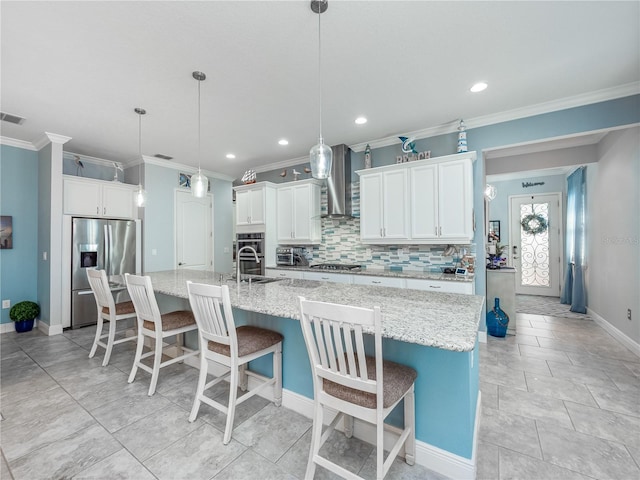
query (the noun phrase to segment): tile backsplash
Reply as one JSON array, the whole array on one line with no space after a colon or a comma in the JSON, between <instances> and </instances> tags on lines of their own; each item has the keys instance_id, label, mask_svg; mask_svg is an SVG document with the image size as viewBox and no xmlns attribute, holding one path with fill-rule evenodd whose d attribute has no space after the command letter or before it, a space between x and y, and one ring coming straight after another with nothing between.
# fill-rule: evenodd
<instances>
[{"instance_id":1,"label":"tile backsplash","mask_svg":"<svg viewBox=\"0 0 640 480\"><path fill-rule=\"evenodd\" d=\"M458 266L463 261L476 256L475 245L464 245L458 246L458 253L451 256L444 256L443 253L447 245L374 245L360 243L360 221L359 217L360 203L359 183L352 183L352 197L354 218L335 219L327 218L322 218L322 244L307 248L307 257L311 263L336 263L359 264L372 269L386 269L408 271L427 271L431 270L440 271L441 268ZM322 188L321 211L324 215L327 211L326 200L326 188Z\"/></svg>"}]
</instances>

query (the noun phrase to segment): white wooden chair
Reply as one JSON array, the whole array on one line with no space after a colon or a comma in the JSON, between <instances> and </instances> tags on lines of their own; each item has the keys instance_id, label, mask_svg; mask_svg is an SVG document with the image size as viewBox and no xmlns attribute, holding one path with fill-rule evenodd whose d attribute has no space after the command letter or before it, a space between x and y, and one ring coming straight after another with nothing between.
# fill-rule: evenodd
<instances>
[{"instance_id":1,"label":"white wooden chair","mask_svg":"<svg viewBox=\"0 0 640 480\"><path fill-rule=\"evenodd\" d=\"M111 292L107 276L105 270L87 269L87 276L96 301L97 309L97 325L95 338L88 358L93 358L99 346L105 349L105 355L103 361L102 366L107 366L112 352L113 346L124 342L136 340L136 335L115 340L116 333L122 333L117 331L117 322L121 320L130 319L136 317L135 309L131 301L116 303ZM102 334L104 321L109 322L109 329L106 334ZM106 337L106 343L103 341Z\"/></svg>"},{"instance_id":2,"label":"white wooden chair","mask_svg":"<svg viewBox=\"0 0 640 480\"><path fill-rule=\"evenodd\" d=\"M199 349L186 354L181 344L182 336L185 332L198 329L191 311L177 311L161 314L154 293L150 277L125 274L125 281L136 311L138 324L137 346L133 366L128 380L129 384L134 381L138 367L152 374L148 395L154 395L156 388L160 369L175 363L180 362L189 357L198 355ZM162 362L163 349L174 346L178 347L178 351L182 350L182 355L176 354L175 358ZM144 340L145 336L155 340L155 347L149 352L143 354ZM164 339L176 335L176 344L164 346ZM145 365L142 360L151 356L153 357L153 368Z\"/></svg>"},{"instance_id":3,"label":"white wooden chair","mask_svg":"<svg viewBox=\"0 0 640 480\"><path fill-rule=\"evenodd\" d=\"M282 398L282 344L283 336L277 332L252 326L235 327L228 287L193 283L188 281L187 286L191 307L198 325L200 345L200 372L196 395L189 419L190 423L196 420L202 402L226 414L227 418L223 443L228 444L231 438L236 406L248 399L268 386L273 385L274 400L275 406L280 406ZM246 369L248 362L273 352L273 377L269 379ZM229 377L230 389L228 407L206 396L206 390ZM228 368L228 372L206 383L209 359ZM237 398L238 385L243 391L247 391L248 375L263 381L257 387Z\"/></svg>"},{"instance_id":4,"label":"white wooden chair","mask_svg":"<svg viewBox=\"0 0 640 480\"><path fill-rule=\"evenodd\" d=\"M406 366L382 360L381 315L379 307L370 309L312 301L299 297L302 329L309 355L313 374L315 408L310 452L305 478L312 479L317 464L347 479L360 479L355 474L319 455L319 451L341 418L345 417L345 434L350 437L353 430L353 416L375 425L377 449L376 462L377 479L383 479L404 443L406 463L413 466L415 457L415 421L414 382L417 375L415 370ZM404 430L384 424L384 419L403 398L404 400ZM385 461L384 459L383 436L385 428L400 435ZM365 356L363 330L374 331L375 357ZM338 410L338 414L323 434L323 406Z\"/></svg>"}]
</instances>

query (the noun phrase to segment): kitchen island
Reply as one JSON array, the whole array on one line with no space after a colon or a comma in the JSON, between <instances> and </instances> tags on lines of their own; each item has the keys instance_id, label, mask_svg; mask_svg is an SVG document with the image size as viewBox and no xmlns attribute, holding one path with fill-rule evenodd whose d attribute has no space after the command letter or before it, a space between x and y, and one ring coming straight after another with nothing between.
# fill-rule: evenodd
<instances>
[{"instance_id":1,"label":"kitchen island","mask_svg":"<svg viewBox=\"0 0 640 480\"><path fill-rule=\"evenodd\" d=\"M383 351L386 359L410 366L418 372L415 388L416 416L417 462L446 475L457 478L473 478L475 474L475 439L479 413L478 328L480 319L484 317L484 296L437 293L423 291L358 285L346 285L315 281L284 279L264 284L238 284L227 274L198 270L177 270L149 273L162 308L184 308L188 299L186 281L228 285L236 323L260 326L280 332L283 336L283 405L310 416L312 411L313 386L309 362L299 322L298 297L303 296L307 299L366 307L381 306L382 317ZM252 362L250 368L266 375L272 374L269 359L261 362ZM402 420L401 408L390 416L390 422L400 424ZM356 435L367 438L367 429L356 426Z\"/></svg>"}]
</instances>

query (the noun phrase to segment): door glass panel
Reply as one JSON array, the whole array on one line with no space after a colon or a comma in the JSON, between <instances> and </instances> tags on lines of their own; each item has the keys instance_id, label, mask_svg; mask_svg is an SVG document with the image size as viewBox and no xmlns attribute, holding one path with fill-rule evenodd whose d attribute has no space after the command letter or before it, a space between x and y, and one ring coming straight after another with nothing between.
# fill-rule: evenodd
<instances>
[{"instance_id":1,"label":"door glass panel","mask_svg":"<svg viewBox=\"0 0 640 480\"><path fill-rule=\"evenodd\" d=\"M539 286L546 287L550 286L549 232L548 227L549 203L544 203L520 204L521 240L521 271L520 280L522 286Z\"/></svg>"}]
</instances>

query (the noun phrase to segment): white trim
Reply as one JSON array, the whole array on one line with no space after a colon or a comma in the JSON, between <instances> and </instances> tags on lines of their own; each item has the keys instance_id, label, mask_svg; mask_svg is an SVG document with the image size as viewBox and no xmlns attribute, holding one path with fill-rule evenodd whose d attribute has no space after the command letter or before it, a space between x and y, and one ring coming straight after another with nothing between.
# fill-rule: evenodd
<instances>
[{"instance_id":1,"label":"white trim","mask_svg":"<svg viewBox=\"0 0 640 480\"><path fill-rule=\"evenodd\" d=\"M155 158L156 157L143 156L144 163L174 170L179 172L192 174L196 172L198 168L169 160L163 160ZM202 169L202 172L208 177L224 180L232 182L236 178L230 176ZM126 164L127 169L130 164Z\"/></svg>"},{"instance_id":2,"label":"white trim","mask_svg":"<svg viewBox=\"0 0 640 480\"><path fill-rule=\"evenodd\" d=\"M63 158L74 160L73 159L74 156L78 156L83 163L89 163L102 166L109 167L113 167L114 163L120 168L124 168L124 164L121 162L94 157L73 152L63 151Z\"/></svg>"},{"instance_id":3,"label":"white trim","mask_svg":"<svg viewBox=\"0 0 640 480\"><path fill-rule=\"evenodd\" d=\"M277 170L281 168L296 166L307 163L310 163L310 160L308 156L303 157L299 157L287 160L277 162L266 165L259 166L252 168L256 173L267 172L273 170Z\"/></svg>"},{"instance_id":4,"label":"white trim","mask_svg":"<svg viewBox=\"0 0 640 480\"><path fill-rule=\"evenodd\" d=\"M597 103L633 95L640 93L640 82L633 82L628 84L569 97L497 113L472 118L464 120L467 130L509 121ZM438 135L457 132L459 124L457 120L442 125L400 134L417 139L427 138ZM350 145L351 149L356 152L364 151L367 144L373 149L402 143L397 136L390 136L382 139Z\"/></svg>"},{"instance_id":5,"label":"white trim","mask_svg":"<svg viewBox=\"0 0 640 480\"><path fill-rule=\"evenodd\" d=\"M48 132L44 132L42 136L33 143L34 146L38 151L50 143L60 144L62 145L66 143L72 139L72 137L65 136L53 133Z\"/></svg>"},{"instance_id":6,"label":"white trim","mask_svg":"<svg viewBox=\"0 0 640 480\"><path fill-rule=\"evenodd\" d=\"M0 144L3 145L10 146L27 150L33 151L37 151L36 147L30 142L3 136L0 136Z\"/></svg>"},{"instance_id":7,"label":"white trim","mask_svg":"<svg viewBox=\"0 0 640 480\"><path fill-rule=\"evenodd\" d=\"M11 321L7 323L0 324L0 334L10 333L15 331L15 326L13 321Z\"/></svg>"},{"instance_id":8,"label":"white trim","mask_svg":"<svg viewBox=\"0 0 640 480\"><path fill-rule=\"evenodd\" d=\"M636 355L640 358L640 344L635 341L590 308L587 307L587 312L594 320L594 321Z\"/></svg>"},{"instance_id":9,"label":"white trim","mask_svg":"<svg viewBox=\"0 0 640 480\"><path fill-rule=\"evenodd\" d=\"M58 335L63 333L63 328L61 324L51 326L46 323L42 321L37 321L37 328L45 334L49 336Z\"/></svg>"},{"instance_id":10,"label":"white trim","mask_svg":"<svg viewBox=\"0 0 640 480\"><path fill-rule=\"evenodd\" d=\"M478 331L478 342L481 343L487 343L487 332L485 331Z\"/></svg>"}]
</instances>

